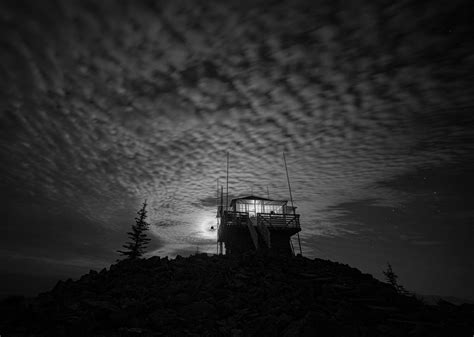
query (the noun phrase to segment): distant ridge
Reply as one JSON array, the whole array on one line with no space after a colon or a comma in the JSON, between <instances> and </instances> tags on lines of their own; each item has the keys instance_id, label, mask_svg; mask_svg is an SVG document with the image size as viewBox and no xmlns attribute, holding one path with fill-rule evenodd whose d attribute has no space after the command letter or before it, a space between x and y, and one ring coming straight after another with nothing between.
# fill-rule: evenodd
<instances>
[{"instance_id":1,"label":"distant ridge","mask_svg":"<svg viewBox=\"0 0 474 337\"><path fill-rule=\"evenodd\" d=\"M431 295L419 294L418 296L422 298L425 303L430 304L436 304L440 301L444 301L449 302L452 304L458 305L467 304L474 304L474 300L470 299L462 298L454 296L447 296Z\"/></svg>"},{"instance_id":2,"label":"distant ridge","mask_svg":"<svg viewBox=\"0 0 474 337\"><path fill-rule=\"evenodd\" d=\"M76 281L61 281L51 290L33 299L13 298L2 301L0 307L0 332L6 336L238 336L470 336L474 331L474 306L467 304L459 306L444 302L437 306L427 305L415 298L398 294L392 287L346 265L326 260L249 254L238 256L210 256L199 254L184 258L179 256L173 260L156 257L135 261L123 261L99 272L92 271Z\"/></svg>"}]
</instances>

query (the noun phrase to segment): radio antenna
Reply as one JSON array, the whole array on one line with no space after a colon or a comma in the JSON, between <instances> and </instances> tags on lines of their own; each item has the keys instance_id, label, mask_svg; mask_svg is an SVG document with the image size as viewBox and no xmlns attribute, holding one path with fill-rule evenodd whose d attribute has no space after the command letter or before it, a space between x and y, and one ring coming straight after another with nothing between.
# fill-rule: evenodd
<instances>
[{"instance_id":1,"label":"radio antenna","mask_svg":"<svg viewBox=\"0 0 474 337\"><path fill-rule=\"evenodd\" d=\"M217 182L216 199L216 204L218 211L218 216L220 217L221 213L220 215L221 210L219 210L220 206L222 206L222 202L223 204L220 194L220 188L221 190L219 183L219 178L217 178ZM219 220L218 223L219 225Z\"/></svg>"},{"instance_id":2,"label":"radio antenna","mask_svg":"<svg viewBox=\"0 0 474 337\"><path fill-rule=\"evenodd\" d=\"M295 211L293 201L292 192L290 182L288 170L286 160L285 154L283 151L283 156L284 162L286 173L288 185L290 196L291 204L293 211L294 215L295 213Z\"/></svg>"},{"instance_id":3,"label":"radio antenna","mask_svg":"<svg viewBox=\"0 0 474 337\"><path fill-rule=\"evenodd\" d=\"M219 178L217 178L216 181L216 207L217 211L216 218L216 227L218 233L219 225L219 220L218 216L219 208ZM216 254L218 254L219 250L219 238L217 233L216 238Z\"/></svg>"},{"instance_id":4,"label":"radio antenna","mask_svg":"<svg viewBox=\"0 0 474 337\"><path fill-rule=\"evenodd\" d=\"M296 215L295 208L293 202L292 192L291 188L289 175L286 161L285 152L283 152L283 156L286 173L289 191L290 195L291 205L293 210L293 214ZM302 251L300 237L298 232L297 235L300 253L302 256Z\"/></svg>"},{"instance_id":5,"label":"radio antenna","mask_svg":"<svg viewBox=\"0 0 474 337\"><path fill-rule=\"evenodd\" d=\"M221 229L221 227L223 223L226 224L226 220L224 219L223 206L223 187L221 184L220 193L220 205L219 209L220 223L218 229L218 235L217 233L218 241L218 254L222 255L223 254L223 250L222 241L219 241L220 237Z\"/></svg>"},{"instance_id":6,"label":"radio antenna","mask_svg":"<svg viewBox=\"0 0 474 337\"><path fill-rule=\"evenodd\" d=\"M226 211L228 207L229 189L229 152L227 152L227 170L226 187Z\"/></svg>"}]
</instances>

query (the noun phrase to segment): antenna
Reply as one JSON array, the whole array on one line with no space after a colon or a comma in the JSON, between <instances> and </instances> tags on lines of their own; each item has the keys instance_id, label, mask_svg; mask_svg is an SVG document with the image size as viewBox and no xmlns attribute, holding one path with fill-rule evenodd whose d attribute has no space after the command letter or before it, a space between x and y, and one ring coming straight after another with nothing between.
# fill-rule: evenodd
<instances>
[{"instance_id":1,"label":"antenna","mask_svg":"<svg viewBox=\"0 0 474 337\"><path fill-rule=\"evenodd\" d=\"M217 209L216 224L217 233L216 238L216 247L217 255L219 252L219 234L218 236L219 228L219 178L217 178L216 181L216 207Z\"/></svg>"},{"instance_id":2,"label":"antenna","mask_svg":"<svg viewBox=\"0 0 474 337\"><path fill-rule=\"evenodd\" d=\"M267 199L269 199L269 189L267 184Z\"/></svg>"},{"instance_id":3,"label":"antenna","mask_svg":"<svg viewBox=\"0 0 474 337\"><path fill-rule=\"evenodd\" d=\"M294 215L295 213L294 205L293 203L292 192L290 182L288 171L286 160L285 154L283 151L283 156L284 162L286 173L289 190L291 203L291 204L293 211Z\"/></svg>"},{"instance_id":4,"label":"antenna","mask_svg":"<svg viewBox=\"0 0 474 337\"><path fill-rule=\"evenodd\" d=\"M227 152L227 170L226 187L226 211L228 207L229 187L229 152Z\"/></svg>"},{"instance_id":5,"label":"antenna","mask_svg":"<svg viewBox=\"0 0 474 337\"><path fill-rule=\"evenodd\" d=\"M217 178L216 189L216 208L219 209L219 178ZM218 222L217 223L218 225Z\"/></svg>"},{"instance_id":6,"label":"antenna","mask_svg":"<svg viewBox=\"0 0 474 337\"><path fill-rule=\"evenodd\" d=\"M223 222L226 223L225 221L226 221L223 217L223 186L221 186L221 190L220 203L221 207L220 208L220 224L218 230L218 242L219 240L220 227L221 227ZM223 251L222 242L221 240L219 243L219 250L218 254L222 255Z\"/></svg>"},{"instance_id":7,"label":"antenna","mask_svg":"<svg viewBox=\"0 0 474 337\"><path fill-rule=\"evenodd\" d=\"M294 208L292 193L289 176L287 165L286 161L285 152L283 152L283 156L286 173L289 190L290 196L291 204L293 211L294 215L296 215L295 210L295 206ZM299 235L299 233L297 233L298 242L299 246L300 254L302 255L301 243Z\"/></svg>"},{"instance_id":8,"label":"antenna","mask_svg":"<svg viewBox=\"0 0 474 337\"><path fill-rule=\"evenodd\" d=\"M223 208L223 186L221 186L221 196L220 200L221 210L220 209L221 222L222 224Z\"/></svg>"}]
</instances>

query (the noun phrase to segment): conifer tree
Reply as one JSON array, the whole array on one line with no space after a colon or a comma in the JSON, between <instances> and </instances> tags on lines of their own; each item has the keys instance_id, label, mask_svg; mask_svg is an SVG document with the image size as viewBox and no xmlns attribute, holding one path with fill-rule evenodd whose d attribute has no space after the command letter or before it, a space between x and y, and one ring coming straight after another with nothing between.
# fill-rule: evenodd
<instances>
[{"instance_id":1,"label":"conifer tree","mask_svg":"<svg viewBox=\"0 0 474 337\"><path fill-rule=\"evenodd\" d=\"M386 271L382 271L385 276L386 280L398 293L403 294L408 294L408 293L404 287L398 283L398 275L396 275L391 266L390 263L387 263L388 267Z\"/></svg>"},{"instance_id":2,"label":"conifer tree","mask_svg":"<svg viewBox=\"0 0 474 337\"><path fill-rule=\"evenodd\" d=\"M146 199L141 209L137 212L138 216L134 218L136 223L132 226L132 231L127 233L130 241L123 245L124 250L119 250L118 252L127 259L135 259L139 258L144 254L146 246L150 240L147 236L145 232L149 229L150 224L145 221L147 216L146 206L147 206Z\"/></svg>"}]
</instances>

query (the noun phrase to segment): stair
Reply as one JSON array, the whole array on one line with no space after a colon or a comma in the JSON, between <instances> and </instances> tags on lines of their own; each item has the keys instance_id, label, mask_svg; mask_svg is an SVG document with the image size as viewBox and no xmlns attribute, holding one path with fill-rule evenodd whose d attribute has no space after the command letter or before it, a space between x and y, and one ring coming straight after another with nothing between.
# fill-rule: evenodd
<instances>
[{"instance_id":1,"label":"stair","mask_svg":"<svg viewBox=\"0 0 474 337\"><path fill-rule=\"evenodd\" d=\"M258 218L253 218L255 219L251 219L253 224L255 225L260 235L263 239L267 248L271 248L271 245L270 232L266 226L260 221L258 221Z\"/></svg>"},{"instance_id":2,"label":"stair","mask_svg":"<svg viewBox=\"0 0 474 337\"><path fill-rule=\"evenodd\" d=\"M248 228L253 242L256 250L258 250L258 235L256 230L253 224L253 221L249 218L248 217L247 226Z\"/></svg>"}]
</instances>

